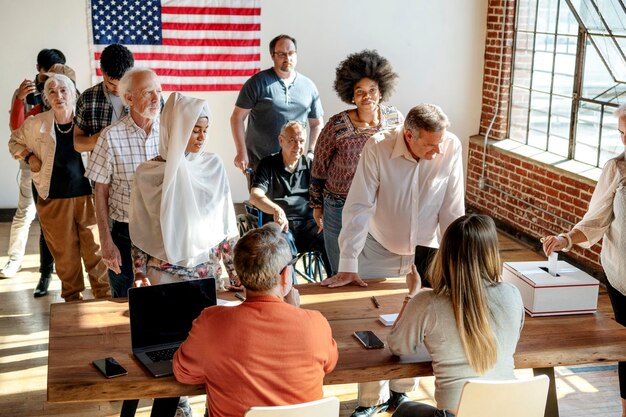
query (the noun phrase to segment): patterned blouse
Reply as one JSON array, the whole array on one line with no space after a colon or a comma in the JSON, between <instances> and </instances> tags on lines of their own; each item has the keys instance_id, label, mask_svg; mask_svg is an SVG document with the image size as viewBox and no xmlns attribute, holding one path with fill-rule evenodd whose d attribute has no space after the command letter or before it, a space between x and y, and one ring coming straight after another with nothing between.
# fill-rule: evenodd
<instances>
[{"instance_id":1,"label":"patterned blouse","mask_svg":"<svg viewBox=\"0 0 626 417\"><path fill-rule=\"evenodd\" d=\"M394 107L380 104L379 126L367 128L356 128L350 119L347 110L331 117L318 138L311 176L310 195L310 207L319 208L323 207L323 194L327 193L342 199L346 198L360 158L363 147L369 138L380 131L392 129L404 122L404 116Z\"/></svg>"},{"instance_id":2,"label":"patterned blouse","mask_svg":"<svg viewBox=\"0 0 626 417\"><path fill-rule=\"evenodd\" d=\"M220 261L222 259L232 285L240 285L234 268L233 259L233 249L239 237L235 237L227 238L213 248L209 253L209 260L205 263L200 264L194 267L186 267L169 264L168 262L155 258L133 245L131 251L133 262L133 268L135 273L143 273L144 276L148 276L148 268L153 268L159 271L178 276L182 279L187 280L191 280L209 278L214 278L219 281L222 271Z\"/></svg>"}]
</instances>

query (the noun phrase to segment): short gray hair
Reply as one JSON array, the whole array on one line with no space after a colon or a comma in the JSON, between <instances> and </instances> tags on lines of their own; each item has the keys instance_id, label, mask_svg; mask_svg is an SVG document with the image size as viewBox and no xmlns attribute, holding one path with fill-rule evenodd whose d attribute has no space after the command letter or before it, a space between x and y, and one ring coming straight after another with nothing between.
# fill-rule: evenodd
<instances>
[{"instance_id":1,"label":"short gray hair","mask_svg":"<svg viewBox=\"0 0 626 417\"><path fill-rule=\"evenodd\" d=\"M136 75L145 73L152 74L156 77L156 73L152 69L143 67L133 67L126 71L120 80L118 87L119 95L124 105L128 105L125 96L128 92L129 95L133 89Z\"/></svg>"},{"instance_id":2,"label":"short gray hair","mask_svg":"<svg viewBox=\"0 0 626 417\"><path fill-rule=\"evenodd\" d=\"M614 112L614 116L619 119L623 117L626 117L626 103L622 103Z\"/></svg>"},{"instance_id":3,"label":"short gray hair","mask_svg":"<svg viewBox=\"0 0 626 417\"><path fill-rule=\"evenodd\" d=\"M450 125L448 118L439 106L431 104L419 104L410 110L405 120L404 127L412 132L417 136L419 135L419 130L422 129L428 132L439 132L449 127Z\"/></svg>"},{"instance_id":4,"label":"short gray hair","mask_svg":"<svg viewBox=\"0 0 626 417\"><path fill-rule=\"evenodd\" d=\"M234 250L234 267L243 286L248 289L255 291L267 291L279 285L280 281L279 274L292 258L292 253L289 245L278 223L271 222L258 229L254 229L245 234L236 244Z\"/></svg>"},{"instance_id":5,"label":"short gray hair","mask_svg":"<svg viewBox=\"0 0 626 417\"><path fill-rule=\"evenodd\" d=\"M43 93L43 97L46 103L49 104L49 101L47 97L51 88L57 84L61 84L67 88L70 92L70 96L72 101L70 108L74 108L77 100L77 91L73 81L65 75L56 73L45 73L48 77L44 85Z\"/></svg>"},{"instance_id":6,"label":"short gray hair","mask_svg":"<svg viewBox=\"0 0 626 417\"><path fill-rule=\"evenodd\" d=\"M307 134L306 123L300 121L294 120L290 120L292 121L288 121L281 127L280 134L280 135L284 136L287 129L288 129L294 126L298 126L301 127L305 137L306 139Z\"/></svg>"}]
</instances>

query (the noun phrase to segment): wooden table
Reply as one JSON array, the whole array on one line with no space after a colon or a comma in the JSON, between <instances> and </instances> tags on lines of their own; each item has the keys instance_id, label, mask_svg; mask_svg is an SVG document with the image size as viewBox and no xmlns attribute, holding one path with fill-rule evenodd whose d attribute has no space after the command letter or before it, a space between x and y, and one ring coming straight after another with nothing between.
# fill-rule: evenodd
<instances>
[{"instance_id":1,"label":"wooden table","mask_svg":"<svg viewBox=\"0 0 626 417\"><path fill-rule=\"evenodd\" d=\"M48 402L74 402L124 400L138 398L157 398L204 394L204 387L180 384L172 377L155 379L135 360L131 353L128 306L125 300L90 301L55 304L51 306L48 375ZM302 307L320 310L330 322L339 350L339 361L335 370L324 379L326 385L418 376L433 375L430 363L418 363L412 358L399 358L392 355L388 349L365 350L351 334L356 330L372 330L384 341L391 328L378 323L378 315L398 312L407 291L403 279L391 279L380 281L370 281L367 288L349 286L330 290L311 283L300 286ZM515 357L516 368L538 368L552 377L550 405L546 415L558 417L553 367L607 361L626 361L626 329L600 312L594 314L531 318L527 316ZM112 355L129 371L127 376L107 380L91 364L91 360ZM376 309L370 298L374 294L382 307ZM601 302L609 302L602 296Z\"/></svg>"}]
</instances>

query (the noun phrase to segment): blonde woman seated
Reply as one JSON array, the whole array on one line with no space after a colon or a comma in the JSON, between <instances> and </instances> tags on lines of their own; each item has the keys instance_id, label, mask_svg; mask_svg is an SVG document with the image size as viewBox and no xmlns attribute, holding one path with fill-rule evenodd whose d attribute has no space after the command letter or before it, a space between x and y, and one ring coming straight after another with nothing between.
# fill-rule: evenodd
<instances>
[{"instance_id":1,"label":"blonde woman seated","mask_svg":"<svg viewBox=\"0 0 626 417\"><path fill-rule=\"evenodd\" d=\"M468 379L513 379L514 362L513 357L524 320L524 311L521 297L516 287L510 284L501 282L501 266L496 230L493 220L486 215L466 215L453 222L445 232L438 252L429 270L429 276L433 290L420 290L420 278L414 268L407 277L408 295L388 340L389 347L394 354L399 355L416 353L421 346L425 346L431 356L435 378L435 392L436 408L419 402L406 401L399 406L392 417L442 417L456 414L462 388Z\"/></svg>"},{"instance_id":2,"label":"blonde woman seated","mask_svg":"<svg viewBox=\"0 0 626 417\"><path fill-rule=\"evenodd\" d=\"M232 253L238 234L229 184L220 156L203 151L211 118L206 101L173 93L167 101L160 118L160 133L159 156L140 165L135 174L131 196L129 223L130 236L133 244L132 253L136 285L160 284L176 281L209 278L213 277L220 283L221 269L220 260L223 260L232 285L239 285L232 261Z\"/></svg>"}]
</instances>

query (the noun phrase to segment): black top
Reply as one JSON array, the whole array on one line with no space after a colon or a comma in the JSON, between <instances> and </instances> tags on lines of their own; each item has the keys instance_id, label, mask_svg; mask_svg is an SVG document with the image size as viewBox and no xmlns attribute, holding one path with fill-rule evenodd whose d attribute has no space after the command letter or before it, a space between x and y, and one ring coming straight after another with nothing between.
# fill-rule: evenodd
<instances>
[{"instance_id":1,"label":"black top","mask_svg":"<svg viewBox=\"0 0 626 417\"><path fill-rule=\"evenodd\" d=\"M73 129L71 129L71 123L57 125L55 124L56 146L53 167L50 184L49 198L70 198L92 194L92 190L88 179L84 177L85 170L81 156L81 154L75 151L73 143ZM67 133L60 132L69 130Z\"/></svg>"},{"instance_id":2,"label":"black top","mask_svg":"<svg viewBox=\"0 0 626 417\"><path fill-rule=\"evenodd\" d=\"M267 197L283 209L289 221L300 220L307 220L312 218L312 210L309 206L309 196L310 172L311 162L304 156L301 157L297 166L293 173L289 172L285 167L281 152L278 152L262 159L255 172L252 187L261 189L265 192Z\"/></svg>"}]
</instances>

